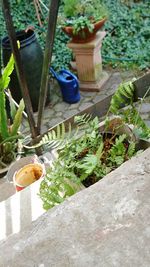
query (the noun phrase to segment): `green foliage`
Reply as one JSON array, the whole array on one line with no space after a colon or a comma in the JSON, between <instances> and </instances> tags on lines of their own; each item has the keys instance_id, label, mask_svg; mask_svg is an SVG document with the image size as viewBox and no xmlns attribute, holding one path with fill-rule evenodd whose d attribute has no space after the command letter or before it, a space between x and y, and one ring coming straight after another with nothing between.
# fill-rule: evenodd
<instances>
[{"instance_id":1,"label":"green foliage","mask_svg":"<svg viewBox=\"0 0 150 267\"><path fill-rule=\"evenodd\" d=\"M71 178L73 181L73 176L74 174L69 171L65 168L63 168L59 161L58 161L54 163L55 172L52 168L48 171L46 176L42 182L40 186L40 196L43 201L43 205L44 209L48 210L50 208L61 203L62 202L68 197L72 195L78 191L81 187L82 186L77 183L71 182Z\"/></svg>"},{"instance_id":2,"label":"green foliage","mask_svg":"<svg viewBox=\"0 0 150 267\"><path fill-rule=\"evenodd\" d=\"M81 127L82 132L78 135L74 135L68 140L63 148L58 150L58 157L55 161L53 167L48 171L46 176L41 183L40 190L40 196L43 201L44 208L48 209L60 203L69 196L73 195L77 191L82 189L84 183L87 187L88 186L96 182L103 177L108 173L114 169L119 166L125 161L134 155L135 151L134 145L126 145L126 134L118 137L113 136L110 140L110 149L107 149L108 140L100 133L99 128L99 123L98 118L90 119L90 116L85 115L80 117L75 118L75 121L80 123L78 127Z\"/></svg>"},{"instance_id":3,"label":"green foliage","mask_svg":"<svg viewBox=\"0 0 150 267\"><path fill-rule=\"evenodd\" d=\"M74 26L73 29L73 34L75 35L79 33L81 30L81 34L82 38L85 38L86 36L84 31L82 31L82 29L87 28L88 28L90 32L93 32L94 26L87 17L82 16L77 19L79 20L73 20L72 22Z\"/></svg>"},{"instance_id":4,"label":"green foliage","mask_svg":"<svg viewBox=\"0 0 150 267\"><path fill-rule=\"evenodd\" d=\"M125 5L122 1L118 0L114 1L110 0L104 0L104 2L109 11L109 20L105 23L104 27L107 32L107 34L103 42L102 50L103 60L104 63L113 67L119 67L128 68L136 66L141 69L149 68L150 64L149 58L150 58L149 42L150 34L150 17L149 0L140 1L139 3L135 3L131 0L129 5Z\"/></svg>"},{"instance_id":5,"label":"green foliage","mask_svg":"<svg viewBox=\"0 0 150 267\"><path fill-rule=\"evenodd\" d=\"M82 188L82 185L89 186L101 179L107 174L116 168L136 154L136 143L129 139L126 134L117 135L118 127L124 126L126 121L133 124L133 134L138 133L138 137L146 138L150 138L150 129L146 126L135 107L133 104L134 94L134 88L132 82L127 82L119 86L118 89L112 98L109 110L106 119L107 123L104 132L108 127L111 122L108 116L109 112L114 112L115 114L121 114L123 119L119 118L119 124L114 125L111 134L106 132L105 135L99 132L99 121L97 117L91 120L91 115L86 114L82 116L75 116L75 122L78 127L77 135L72 135L67 141L63 147L58 150L58 157L53 166L48 172L41 184L40 191L40 196L43 201L44 208L48 209L60 203L73 194ZM126 104L126 99L129 99L130 107L120 110L121 106ZM58 134L53 134L54 140L56 136L62 137Z\"/></svg>"},{"instance_id":6,"label":"green foliage","mask_svg":"<svg viewBox=\"0 0 150 267\"><path fill-rule=\"evenodd\" d=\"M22 113L24 109L24 104L23 99L20 103L17 111L14 118L13 124L11 126L8 117L7 119L6 105L5 107L6 101L6 97L5 90L8 86L10 81L10 76L14 68L14 59L12 54L7 65L4 69L4 70L0 79L0 165L4 168L5 164L9 163L14 159L16 148L16 141L19 139L18 130L20 126L22 117ZM10 109L12 106L11 104Z\"/></svg>"},{"instance_id":7,"label":"green foliage","mask_svg":"<svg viewBox=\"0 0 150 267\"><path fill-rule=\"evenodd\" d=\"M80 10L79 1L77 0L64 0L64 14L68 17L77 16L78 14L81 10Z\"/></svg>"},{"instance_id":8,"label":"green foliage","mask_svg":"<svg viewBox=\"0 0 150 267\"><path fill-rule=\"evenodd\" d=\"M9 100L10 109L10 113L12 114L10 114L12 119L14 120L16 113L16 107L13 100L10 90L8 88L8 92L7 96Z\"/></svg>"},{"instance_id":9,"label":"green foliage","mask_svg":"<svg viewBox=\"0 0 150 267\"><path fill-rule=\"evenodd\" d=\"M1 138L5 139L6 138L9 136L9 131L7 123L7 115L5 105L5 94L4 90L7 88L10 81L10 76L14 68L14 59L12 54L10 58L10 59L7 65L4 70L2 75L0 79L0 134Z\"/></svg>"},{"instance_id":10,"label":"green foliage","mask_svg":"<svg viewBox=\"0 0 150 267\"><path fill-rule=\"evenodd\" d=\"M125 122L130 124L134 125L133 133L140 138L145 140L150 138L150 129L145 123L141 117L138 110L134 107L134 105L133 103L131 107L130 105L127 109L120 111L120 115L122 115Z\"/></svg>"},{"instance_id":11,"label":"green foliage","mask_svg":"<svg viewBox=\"0 0 150 267\"><path fill-rule=\"evenodd\" d=\"M128 81L130 82L121 83L117 89L117 90L114 95L113 95L110 103L109 112L111 112L116 115L117 114L119 113L119 109L121 108L121 105L125 105L131 103L133 103L134 90L134 86L132 82L133 81Z\"/></svg>"},{"instance_id":12,"label":"green foliage","mask_svg":"<svg viewBox=\"0 0 150 267\"><path fill-rule=\"evenodd\" d=\"M21 124L22 118L22 114L24 110L25 107L23 99L22 99L19 104L18 110L16 112L13 123L10 133L10 136L16 136L18 131Z\"/></svg>"},{"instance_id":13,"label":"green foliage","mask_svg":"<svg viewBox=\"0 0 150 267\"><path fill-rule=\"evenodd\" d=\"M107 34L103 42L102 49L103 63L112 66L113 68L117 67L128 68L135 68L145 69L150 67L149 59L150 57L149 43L150 31L150 17L149 0L145 0L135 3L131 0L127 6L124 1L116 0L117 1L109 0L100 1L95 0L96 6L95 15L97 18L98 16L97 12L99 12L98 4L101 3L107 8L109 15L108 19L104 26ZM33 1L26 0L19 1L15 0L11 0L12 13L15 27L18 30L25 29L29 25L33 25L37 34L38 39L43 49L44 48L46 35L48 13L41 5L43 14L41 18L43 26L39 27L34 6ZM59 70L63 68L68 68L72 55L71 51L65 46L69 39L61 30L58 23L56 31L53 53L53 60L52 64L55 69ZM0 10L0 38L6 34L6 31L1 8ZM62 0L60 7L59 15L63 15L64 8ZM49 0L43 0L44 4L49 5ZM91 14L86 3L87 13ZM72 0L68 0L69 4Z\"/></svg>"},{"instance_id":14,"label":"green foliage","mask_svg":"<svg viewBox=\"0 0 150 267\"><path fill-rule=\"evenodd\" d=\"M8 63L3 72L3 74L1 78L0 79L0 92L3 92L5 88L7 88L9 84L10 80L10 76L13 71L14 67L14 59L12 54Z\"/></svg>"},{"instance_id":15,"label":"green foliage","mask_svg":"<svg viewBox=\"0 0 150 267\"><path fill-rule=\"evenodd\" d=\"M84 2L81 0L64 0L64 14L66 18L76 18L76 20L79 16L83 16L89 18L89 17L93 17L94 20L100 19L104 17L106 17L107 13L106 9L103 4L102 6L102 1L92 0L85 0Z\"/></svg>"},{"instance_id":16,"label":"green foliage","mask_svg":"<svg viewBox=\"0 0 150 267\"><path fill-rule=\"evenodd\" d=\"M134 155L135 151L135 143L133 142L132 141L129 145L127 153L128 157L129 158L130 158Z\"/></svg>"},{"instance_id":17,"label":"green foliage","mask_svg":"<svg viewBox=\"0 0 150 267\"><path fill-rule=\"evenodd\" d=\"M84 2L81 0L64 0L64 8L63 12L60 16L59 20L61 25L64 26L72 26L73 28L73 34L76 35L80 32L80 37L85 38L85 33L82 29L86 28L91 32L93 32L94 27L93 23L94 23L101 19L105 17L107 17L107 12L105 8L100 1L98 2L95 0L85 0Z\"/></svg>"},{"instance_id":18,"label":"green foliage","mask_svg":"<svg viewBox=\"0 0 150 267\"><path fill-rule=\"evenodd\" d=\"M109 108L108 113L110 112L116 115L120 114L123 118L123 121L126 123L131 124L134 126L133 133L140 138L145 139L149 139L150 137L150 129L145 123L142 118L141 119L140 113L136 108L134 102L133 103L134 97L134 91L135 89L133 84L134 78L133 81L125 82L126 83L121 83L115 93L112 97ZM121 110L119 109L123 106L129 106L126 108ZM141 100L141 105L142 103L142 102L145 99Z\"/></svg>"},{"instance_id":19,"label":"green foliage","mask_svg":"<svg viewBox=\"0 0 150 267\"><path fill-rule=\"evenodd\" d=\"M55 148L59 147L59 148L64 146L68 140L71 137L72 131L70 122L68 126L68 131L66 131L64 122L63 124L62 122L61 124L57 125L56 130L51 130L43 136L39 143L36 144L32 146L26 145L23 146L27 149L34 149L42 146L44 150L44 151L48 151Z\"/></svg>"},{"instance_id":20,"label":"green foliage","mask_svg":"<svg viewBox=\"0 0 150 267\"><path fill-rule=\"evenodd\" d=\"M118 166L119 166L125 161L126 149L125 144L123 142L125 141L126 135L124 134L115 139L115 143L112 147L109 152L109 159L112 165L115 164Z\"/></svg>"}]
</instances>

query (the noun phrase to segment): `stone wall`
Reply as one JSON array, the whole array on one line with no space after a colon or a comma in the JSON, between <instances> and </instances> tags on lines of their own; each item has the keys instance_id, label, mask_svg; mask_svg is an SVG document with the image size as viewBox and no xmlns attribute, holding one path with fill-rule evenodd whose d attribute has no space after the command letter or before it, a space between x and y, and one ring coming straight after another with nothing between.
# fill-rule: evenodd
<instances>
[{"instance_id":1,"label":"stone wall","mask_svg":"<svg viewBox=\"0 0 150 267\"><path fill-rule=\"evenodd\" d=\"M93 186L78 193L60 205L43 214L38 220L16 235L10 236L7 240L0 243L0 266L23 267L105 267L121 267L149 267L150 265L150 169L150 148L133 158L111 173Z\"/></svg>"}]
</instances>

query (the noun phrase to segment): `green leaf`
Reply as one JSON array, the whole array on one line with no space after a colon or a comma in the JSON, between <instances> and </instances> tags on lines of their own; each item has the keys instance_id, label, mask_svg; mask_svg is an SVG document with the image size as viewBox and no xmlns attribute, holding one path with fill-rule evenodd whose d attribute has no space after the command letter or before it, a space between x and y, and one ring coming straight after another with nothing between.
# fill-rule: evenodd
<instances>
[{"instance_id":1,"label":"green leaf","mask_svg":"<svg viewBox=\"0 0 150 267\"><path fill-rule=\"evenodd\" d=\"M22 118L22 114L24 110L25 107L23 99L22 99L19 104L19 106L14 119L11 131L11 136L17 135L18 130L21 124Z\"/></svg>"},{"instance_id":2,"label":"green leaf","mask_svg":"<svg viewBox=\"0 0 150 267\"><path fill-rule=\"evenodd\" d=\"M11 118L14 120L16 112L17 112L16 105L15 107L14 101L11 94L10 90L8 90L8 95L10 107Z\"/></svg>"},{"instance_id":3,"label":"green leaf","mask_svg":"<svg viewBox=\"0 0 150 267\"><path fill-rule=\"evenodd\" d=\"M10 77L9 77L13 71L14 69L14 58L12 54L11 56L8 63L7 64L7 65L4 69L2 76L0 79L0 92L4 91L4 88L5 90L8 86L10 81Z\"/></svg>"},{"instance_id":4,"label":"green leaf","mask_svg":"<svg viewBox=\"0 0 150 267\"><path fill-rule=\"evenodd\" d=\"M129 145L127 153L128 157L130 158L134 155L135 151L135 143L133 142L132 141Z\"/></svg>"},{"instance_id":5,"label":"green leaf","mask_svg":"<svg viewBox=\"0 0 150 267\"><path fill-rule=\"evenodd\" d=\"M0 134L2 137L4 139L8 137L9 137L9 133L7 123L7 117L5 105L5 96L4 91L1 91L0 94Z\"/></svg>"}]
</instances>

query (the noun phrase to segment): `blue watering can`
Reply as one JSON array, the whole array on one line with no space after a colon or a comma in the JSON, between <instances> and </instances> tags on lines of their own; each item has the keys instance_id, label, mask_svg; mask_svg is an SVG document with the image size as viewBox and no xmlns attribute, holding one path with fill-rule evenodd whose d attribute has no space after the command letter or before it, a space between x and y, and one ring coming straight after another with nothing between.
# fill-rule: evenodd
<instances>
[{"instance_id":1,"label":"blue watering can","mask_svg":"<svg viewBox=\"0 0 150 267\"><path fill-rule=\"evenodd\" d=\"M80 99L79 87L79 83L77 77L69 71L64 69L59 72L59 74L56 73L53 69L54 68L50 68L51 73L52 73L58 82L61 89L62 94L63 98L64 101L68 103L75 103L79 101Z\"/></svg>"}]
</instances>

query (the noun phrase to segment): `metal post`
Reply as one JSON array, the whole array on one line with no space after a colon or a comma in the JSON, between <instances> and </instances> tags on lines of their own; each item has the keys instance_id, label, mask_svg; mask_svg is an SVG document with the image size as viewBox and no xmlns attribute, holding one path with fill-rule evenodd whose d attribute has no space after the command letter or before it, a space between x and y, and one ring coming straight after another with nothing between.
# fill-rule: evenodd
<instances>
[{"instance_id":1,"label":"metal post","mask_svg":"<svg viewBox=\"0 0 150 267\"><path fill-rule=\"evenodd\" d=\"M30 127L31 133L33 139L38 135L37 132L32 106L31 101L29 94L25 77L23 67L21 60L20 53L18 49L15 31L13 24L12 17L11 17L9 1L7 0L2 0L4 17L5 17L6 25L9 36L12 49L15 61L15 64L18 77L20 84L21 89L26 108L27 116L28 114L28 119Z\"/></svg>"},{"instance_id":2,"label":"metal post","mask_svg":"<svg viewBox=\"0 0 150 267\"><path fill-rule=\"evenodd\" d=\"M47 88L48 80L49 68L51 61L53 47L55 31L56 27L57 17L59 6L59 4L60 0L51 0L50 8L49 10L48 27L46 39L46 43L45 48L43 65L41 81L40 93L39 102L38 111L37 130L40 135L42 117L45 104L46 97L47 93Z\"/></svg>"}]
</instances>

